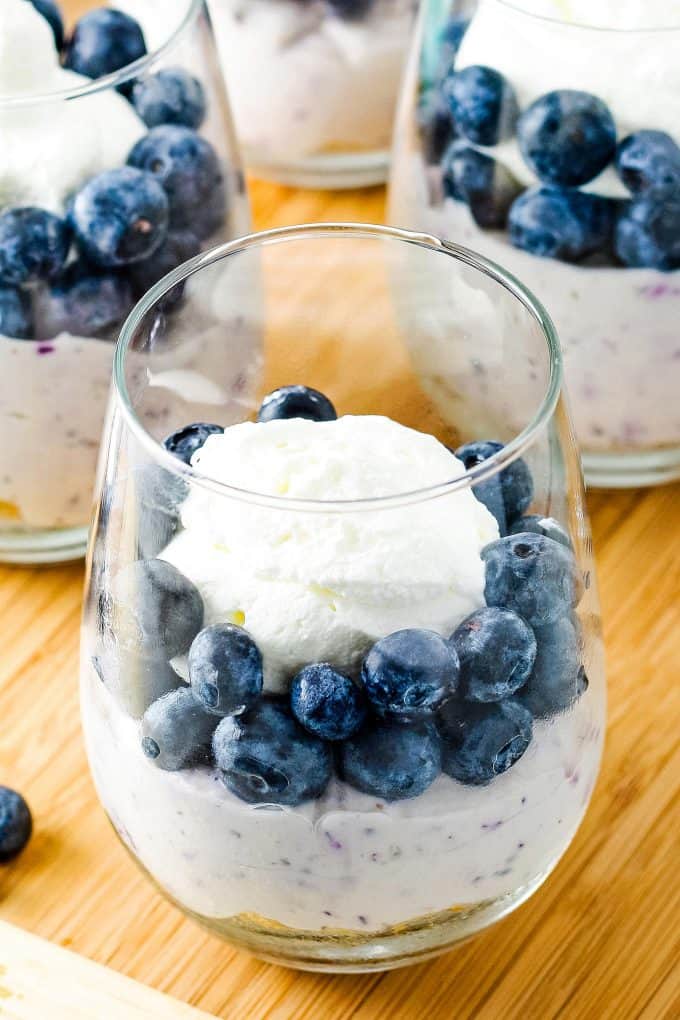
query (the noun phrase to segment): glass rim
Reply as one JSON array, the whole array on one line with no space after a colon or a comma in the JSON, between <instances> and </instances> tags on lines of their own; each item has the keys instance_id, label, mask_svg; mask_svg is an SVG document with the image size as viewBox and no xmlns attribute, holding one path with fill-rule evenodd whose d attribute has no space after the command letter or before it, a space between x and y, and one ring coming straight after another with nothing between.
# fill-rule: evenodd
<instances>
[{"instance_id":1,"label":"glass rim","mask_svg":"<svg viewBox=\"0 0 680 1020\"><path fill-rule=\"evenodd\" d=\"M209 489L228 498L277 509L313 512L335 512L385 509L422 502L468 488L495 475L526 451L553 414L562 390L563 378L562 354L555 326L543 305L516 277L491 260L468 248L426 233L367 223L327 222L288 226L252 233L224 243L194 257L162 278L137 303L122 326L113 361L113 391L127 427L156 463L193 485ZM172 288L210 266L241 252L288 241L334 236L398 241L452 257L495 281L520 302L540 328L548 351L549 374L546 388L536 410L526 425L498 452L480 464L449 480L409 491L353 499L325 500L274 495L238 487L203 474L170 453L147 430L134 409L125 379L126 357L139 327L146 316Z\"/></svg>"},{"instance_id":2,"label":"glass rim","mask_svg":"<svg viewBox=\"0 0 680 1020\"><path fill-rule=\"evenodd\" d=\"M572 28L577 30L592 31L622 35L631 35L675 31L680 32L680 22L667 25L663 24L640 27L612 26L593 24L581 21L572 21L558 15L544 14L529 10L522 5L522 0L495 0L502 6L513 10L531 19L568 28Z\"/></svg>"},{"instance_id":3,"label":"glass rim","mask_svg":"<svg viewBox=\"0 0 680 1020\"><path fill-rule=\"evenodd\" d=\"M186 9L179 23L160 46L148 52L143 56L119 69L101 77L87 80L81 84L57 91L23 94L17 96L0 94L0 109L18 108L60 101L69 101L117 87L136 77L141 72L154 65L157 61L174 47L176 43L195 22L205 5L205 0L186 0Z\"/></svg>"}]
</instances>

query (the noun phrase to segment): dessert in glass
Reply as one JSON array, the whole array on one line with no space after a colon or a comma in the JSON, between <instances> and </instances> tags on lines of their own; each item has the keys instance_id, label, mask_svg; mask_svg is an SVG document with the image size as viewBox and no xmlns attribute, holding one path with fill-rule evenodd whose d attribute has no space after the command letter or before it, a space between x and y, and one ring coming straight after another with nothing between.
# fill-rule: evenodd
<instances>
[{"instance_id":1,"label":"dessert in glass","mask_svg":"<svg viewBox=\"0 0 680 1020\"><path fill-rule=\"evenodd\" d=\"M87 12L66 36L57 5L4 0L0 7L0 416L3 438L0 456L0 561L45 562L72 558L84 554L98 448L110 382L114 344L121 325L139 297L164 274L210 244L237 236L248 229L249 213L226 97L204 1L185 0L154 50L149 50L136 20L106 7ZM179 315L182 296L178 292L166 305L167 316ZM164 391L159 385L153 414L164 414Z\"/></svg>"},{"instance_id":2,"label":"dessert in glass","mask_svg":"<svg viewBox=\"0 0 680 1020\"><path fill-rule=\"evenodd\" d=\"M597 598L578 456L563 399L559 347L548 317L526 290L480 256L435 238L383 227L324 224L275 230L229 243L176 272L143 299L126 324L117 351L90 553L82 645L82 715L89 761L99 797L124 845L168 898L206 928L270 961L308 969L357 971L394 967L438 953L510 912L542 883L573 839L595 784L603 736L605 692ZM144 416L149 394L137 364L154 358L152 339L167 289L203 276L203 286L186 291L205 358L215 342L223 358L205 362L206 379L230 370L231 339L223 333L205 338L200 294L218 294L234 275L259 282L265 299L246 310L265 345L240 388L241 405L214 403L210 421L179 386L177 408L162 423ZM392 272L440 276L460 297L458 329L448 331L452 370L465 386L467 359L474 350L481 372L457 418L444 419L418 383L393 286ZM451 308L415 291L410 318L411 334ZM515 433L507 416L530 361L521 429ZM169 347L179 355L190 334L167 322ZM249 288L244 286L229 296L235 313Z\"/></svg>"},{"instance_id":3,"label":"dessert in glass","mask_svg":"<svg viewBox=\"0 0 680 1020\"><path fill-rule=\"evenodd\" d=\"M588 482L606 486L649 484L680 478L680 351L677 323L680 312L680 17L680 4L638 0L622 5L604 0L425 0L396 130L390 205L391 222L436 233L480 250L512 271L543 301L555 322L562 346L573 415ZM420 363L425 386L445 373L433 344Z\"/></svg>"}]
</instances>

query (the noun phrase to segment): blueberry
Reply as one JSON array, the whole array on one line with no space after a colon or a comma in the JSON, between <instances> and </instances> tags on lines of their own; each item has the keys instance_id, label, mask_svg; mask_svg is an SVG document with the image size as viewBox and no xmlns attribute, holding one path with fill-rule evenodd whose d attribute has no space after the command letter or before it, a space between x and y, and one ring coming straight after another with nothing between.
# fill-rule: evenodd
<instances>
[{"instance_id":1,"label":"blueberry","mask_svg":"<svg viewBox=\"0 0 680 1020\"><path fill-rule=\"evenodd\" d=\"M516 458L496 476L474 486L473 490L477 498L484 503L497 520L501 535L506 534L507 524L515 520L525 511L532 501L534 489L532 476L529 467L522 458ZM499 452L505 447L498 441L486 440L469 442L456 449L455 454L463 463L467 472ZM500 500L498 490L500 484ZM502 501L502 511L499 505Z\"/></svg>"},{"instance_id":2,"label":"blueberry","mask_svg":"<svg viewBox=\"0 0 680 1020\"><path fill-rule=\"evenodd\" d=\"M163 657L168 660L187 651L203 624L203 601L197 588L171 564L159 559L148 559L133 562L122 568L115 577L112 588L114 629L120 647L137 653L147 658Z\"/></svg>"},{"instance_id":3,"label":"blueberry","mask_svg":"<svg viewBox=\"0 0 680 1020\"><path fill-rule=\"evenodd\" d=\"M449 702L440 713L438 724L441 741L443 771L456 780L467 785L485 785L515 764L528 748L532 738L532 714L516 698L493 704L477 704L457 702Z\"/></svg>"},{"instance_id":4,"label":"blueberry","mask_svg":"<svg viewBox=\"0 0 680 1020\"><path fill-rule=\"evenodd\" d=\"M527 190L512 204L509 215L509 232L511 243L515 246L537 256L554 258L566 261L577 261L598 251L607 251L611 245L617 202L603 197L575 190L551 187L539 187Z\"/></svg>"},{"instance_id":5,"label":"blueberry","mask_svg":"<svg viewBox=\"0 0 680 1020\"><path fill-rule=\"evenodd\" d=\"M63 19L58 5L52 0L31 0L32 6L43 16L50 26L54 35L56 50L61 51L64 44L64 28Z\"/></svg>"},{"instance_id":6,"label":"blueberry","mask_svg":"<svg viewBox=\"0 0 680 1020\"><path fill-rule=\"evenodd\" d=\"M566 531L558 521L551 517L546 517L539 515L525 515L517 519L509 529L509 533L514 535L524 532L530 532L546 536L572 549L571 539Z\"/></svg>"},{"instance_id":7,"label":"blueberry","mask_svg":"<svg viewBox=\"0 0 680 1020\"><path fill-rule=\"evenodd\" d=\"M209 436L223 434L225 429L217 424L203 423L192 423L168 435L163 441L164 448L186 464L191 464L191 460L196 451L202 448Z\"/></svg>"},{"instance_id":8,"label":"blueberry","mask_svg":"<svg viewBox=\"0 0 680 1020\"><path fill-rule=\"evenodd\" d=\"M515 694L526 682L531 673L536 656L536 640L531 629L524 620L512 611L495 607L488 607L476 611L463 621L452 635L451 640L460 660L460 696L469 701L482 702L496 702Z\"/></svg>"},{"instance_id":9,"label":"blueberry","mask_svg":"<svg viewBox=\"0 0 680 1020\"><path fill-rule=\"evenodd\" d=\"M264 422L281 419L302 418L314 421L329 421L337 419L337 414L330 400L317 390L301 385L282 387L270 393L264 398L257 417L258 422Z\"/></svg>"},{"instance_id":10,"label":"blueberry","mask_svg":"<svg viewBox=\"0 0 680 1020\"><path fill-rule=\"evenodd\" d=\"M375 643L364 660L361 676L367 696L372 706L379 715L397 720L410 721L429 718L443 702L452 696L458 686L459 664L456 652L440 635L432 631L420 629L411 629L394 632Z\"/></svg>"},{"instance_id":11,"label":"blueberry","mask_svg":"<svg viewBox=\"0 0 680 1020\"><path fill-rule=\"evenodd\" d=\"M680 148L671 136L662 131L650 130L641 130L626 137L619 144L616 151L615 164L619 177L633 195L645 195L652 194L657 198L680 194Z\"/></svg>"},{"instance_id":12,"label":"blueberry","mask_svg":"<svg viewBox=\"0 0 680 1020\"><path fill-rule=\"evenodd\" d=\"M0 284L0 335L21 340L31 339L33 335L33 320L30 301L27 295L15 287Z\"/></svg>"},{"instance_id":13,"label":"blueberry","mask_svg":"<svg viewBox=\"0 0 680 1020\"><path fill-rule=\"evenodd\" d=\"M143 57L147 52L143 33L138 23L131 17L117 10L102 8L91 11L79 19L65 47L64 67L91 78L98 78L116 71Z\"/></svg>"},{"instance_id":14,"label":"blueberry","mask_svg":"<svg viewBox=\"0 0 680 1020\"><path fill-rule=\"evenodd\" d=\"M583 593L583 581L571 550L550 538L534 533L521 533L500 539L486 546L481 554L485 564L485 597L487 605L507 608L518 614L532 627L546 625L569 613L572 607L577 605Z\"/></svg>"},{"instance_id":15,"label":"blueberry","mask_svg":"<svg viewBox=\"0 0 680 1020\"><path fill-rule=\"evenodd\" d=\"M18 855L26 846L31 836L33 827L31 813L25 800L19 793L5 786L0 786L0 863L6 863Z\"/></svg>"},{"instance_id":16,"label":"blueberry","mask_svg":"<svg viewBox=\"0 0 680 1020\"><path fill-rule=\"evenodd\" d=\"M615 250L618 257L626 266L671 271L680 267L680 191L676 197L664 198L658 201L653 197L646 197L626 204L616 224L615 239Z\"/></svg>"},{"instance_id":17,"label":"blueberry","mask_svg":"<svg viewBox=\"0 0 680 1020\"><path fill-rule=\"evenodd\" d=\"M65 221L51 213L35 207L13 208L0 215L0 279L5 283L16 285L43 280L52 279L60 271L67 257L70 245L70 229Z\"/></svg>"},{"instance_id":18,"label":"blueberry","mask_svg":"<svg viewBox=\"0 0 680 1020\"><path fill-rule=\"evenodd\" d=\"M115 339L119 327L133 306L134 300L129 281L124 277L114 272L102 273L80 260L70 264L51 286L37 293L35 302L36 334L40 337L50 338L64 332L83 337L102 337Z\"/></svg>"},{"instance_id":19,"label":"blueberry","mask_svg":"<svg viewBox=\"0 0 680 1020\"><path fill-rule=\"evenodd\" d=\"M357 20L365 16L374 4L375 0L327 0L332 11L345 20Z\"/></svg>"},{"instance_id":20,"label":"blueberry","mask_svg":"<svg viewBox=\"0 0 680 1020\"><path fill-rule=\"evenodd\" d=\"M97 671L104 683L118 701L125 712L133 718L139 719L152 704L165 694L180 688L186 688L186 684L163 657L151 658L144 658L134 651L118 647L115 651L98 657Z\"/></svg>"},{"instance_id":21,"label":"blueberry","mask_svg":"<svg viewBox=\"0 0 680 1020\"><path fill-rule=\"evenodd\" d=\"M175 124L197 129L204 120L206 112L205 92L200 82L181 67L174 67L161 70L156 73L136 82L132 91L132 100L137 113L149 128L165 124Z\"/></svg>"},{"instance_id":22,"label":"blueberry","mask_svg":"<svg viewBox=\"0 0 680 1020\"><path fill-rule=\"evenodd\" d=\"M146 757L158 768L169 771L176 771L193 765L209 763L212 737L216 726L216 717L205 712L188 687L184 687L160 697L145 712L142 721L142 749Z\"/></svg>"},{"instance_id":23,"label":"blueberry","mask_svg":"<svg viewBox=\"0 0 680 1020\"><path fill-rule=\"evenodd\" d=\"M547 717L568 709L583 692L587 685L581 659L581 641L579 624L575 617L564 617L549 625L535 628L538 651L532 675L520 694L522 701L536 718Z\"/></svg>"},{"instance_id":24,"label":"blueberry","mask_svg":"<svg viewBox=\"0 0 680 1020\"><path fill-rule=\"evenodd\" d=\"M293 679L290 691L292 713L299 722L310 732L325 740L332 741L344 740L354 735L364 722L366 711L365 699L361 690L350 678L338 672L328 663L306 665Z\"/></svg>"},{"instance_id":25,"label":"blueberry","mask_svg":"<svg viewBox=\"0 0 680 1020\"><path fill-rule=\"evenodd\" d=\"M470 19L459 17L451 17L442 30L439 39L442 55L442 59L447 61L449 67L453 65L464 36L470 24Z\"/></svg>"},{"instance_id":26,"label":"blueberry","mask_svg":"<svg viewBox=\"0 0 680 1020\"><path fill-rule=\"evenodd\" d=\"M366 723L358 734L340 745L338 757L338 770L340 777L353 787L372 796L391 801L417 797L429 787L441 771L441 755L438 737L431 726L408 727L388 720L374 720Z\"/></svg>"},{"instance_id":27,"label":"blueberry","mask_svg":"<svg viewBox=\"0 0 680 1020\"><path fill-rule=\"evenodd\" d=\"M481 65L474 65L449 74L442 83L442 92L449 105L458 132L474 144L492 146L512 135L518 115L517 99L510 83L497 71Z\"/></svg>"},{"instance_id":28,"label":"blueberry","mask_svg":"<svg viewBox=\"0 0 680 1020\"><path fill-rule=\"evenodd\" d=\"M169 232L164 242L149 258L132 266L130 270L130 278L136 293L140 297L144 294L161 279L180 265L200 252L200 242L194 234L188 231ZM184 281L171 288L157 304L166 311L176 307L182 299L184 291Z\"/></svg>"},{"instance_id":29,"label":"blueberry","mask_svg":"<svg viewBox=\"0 0 680 1020\"><path fill-rule=\"evenodd\" d=\"M276 804L295 806L322 795L330 779L332 771L332 752L329 745L306 731L293 717L284 703L276 700L263 700L253 710L242 716L227 717L221 721L214 734L213 747L215 762L227 787L241 799L249 803Z\"/></svg>"},{"instance_id":30,"label":"blueberry","mask_svg":"<svg viewBox=\"0 0 680 1020\"><path fill-rule=\"evenodd\" d=\"M422 100L417 109L417 115L424 158L428 165L437 165L440 161L447 148L455 136L455 129L449 109L436 92L431 90Z\"/></svg>"},{"instance_id":31,"label":"blueberry","mask_svg":"<svg viewBox=\"0 0 680 1020\"><path fill-rule=\"evenodd\" d=\"M616 148L616 126L608 107L596 96L583 91L564 89L550 92L540 97L522 113L517 126L519 146L525 161L542 182L549 184L578 187L590 181L606 168L614 157Z\"/></svg>"},{"instance_id":32,"label":"blueberry","mask_svg":"<svg viewBox=\"0 0 680 1020\"><path fill-rule=\"evenodd\" d=\"M163 189L151 174L129 167L122 167L102 173L89 180L74 198L69 215L73 226L78 247L93 264L106 268L127 265L148 258L163 242L167 234L169 213L168 200Z\"/></svg>"},{"instance_id":33,"label":"blueberry","mask_svg":"<svg viewBox=\"0 0 680 1020\"><path fill-rule=\"evenodd\" d=\"M476 223L484 229L503 228L506 223L509 209L515 199L522 190L522 186L502 164L474 148L464 140L453 142L446 151L442 160L442 182L445 195L467 204Z\"/></svg>"},{"instance_id":34,"label":"blueberry","mask_svg":"<svg viewBox=\"0 0 680 1020\"><path fill-rule=\"evenodd\" d=\"M137 537L138 558L143 559L155 557L167 544L180 527L180 508L188 493L188 486L183 478L156 464L149 464L136 472Z\"/></svg>"},{"instance_id":35,"label":"blueberry","mask_svg":"<svg viewBox=\"0 0 680 1020\"><path fill-rule=\"evenodd\" d=\"M223 226L226 213L226 195L223 175L218 156L211 144L191 129L176 125L164 125L154 128L134 146L128 158L128 165L153 174L168 196L171 230L189 230L202 240Z\"/></svg>"},{"instance_id":36,"label":"blueberry","mask_svg":"<svg viewBox=\"0 0 680 1020\"><path fill-rule=\"evenodd\" d=\"M195 638L190 649L188 659L189 678L194 695L206 711L218 716L239 715L253 707L263 691L263 677L262 656L254 640L242 627L226 623L205 627Z\"/></svg>"}]
</instances>

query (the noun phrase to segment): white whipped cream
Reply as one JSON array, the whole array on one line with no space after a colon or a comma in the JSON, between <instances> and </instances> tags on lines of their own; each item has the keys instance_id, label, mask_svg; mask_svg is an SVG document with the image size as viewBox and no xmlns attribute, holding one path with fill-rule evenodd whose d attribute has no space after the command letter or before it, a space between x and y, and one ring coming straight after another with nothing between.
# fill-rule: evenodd
<instances>
[{"instance_id":1,"label":"white whipped cream","mask_svg":"<svg viewBox=\"0 0 680 1020\"><path fill-rule=\"evenodd\" d=\"M619 139L639 129L663 130L680 142L680 0L560 0L481 0L455 60L457 69L476 64L487 65L501 72L512 84L522 110L546 92L558 89L577 89L595 94L607 104L614 118ZM489 149L526 186L537 180L522 158L515 138ZM610 167L584 189L605 195L625 197L628 193Z\"/></svg>"},{"instance_id":2,"label":"white whipped cream","mask_svg":"<svg viewBox=\"0 0 680 1020\"><path fill-rule=\"evenodd\" d=\"M446 635L468 614L483 604L484 571L480 550L499 535L495 519L468 489L409 505L368 511L318 512L262 507L196 487L182 508L184 529L161 554L198 586L206 605L206 624L228 620L246 627L263 653L266 689L280 691L303 664L328 660L342 670L356 671L366 650L377 638L402 628L425 627ZM463 464L434 438L378 416L348 416L332 422L316 423L299 419L234 425L221 436L212 436L194 458L194 466L209 477L242 489L299 499L346 500L392 495L443 483L464 473Z\"/></svg>"}]
</instances>

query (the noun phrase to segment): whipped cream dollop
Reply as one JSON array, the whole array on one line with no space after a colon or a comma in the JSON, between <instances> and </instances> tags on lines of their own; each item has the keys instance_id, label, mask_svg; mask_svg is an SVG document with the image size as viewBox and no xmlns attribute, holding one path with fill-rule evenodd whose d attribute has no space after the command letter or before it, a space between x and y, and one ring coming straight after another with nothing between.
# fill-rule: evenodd
<instances>
[{"instance_id":1,"label":"whipped cream dollop","mask_svg":"<svg viewBox=\"0 0 680 1020\"><path fill-rule=\"evenodd\" d=\"M183 529L161 555L197 585L205 601L205 624L228 621L242 625L253 636L263 654L266 689L284 691L293 674L306 663L328 660L338 668L355 674L367 649L380 637L402 628L423 627L448 635L463 618L483 604L484 574L481 549L499 536L496 521L469 488L413 503L368 510L291 510L284 504L267 508L195 485L182 510ZM322 501L367 499L410 492L449 481L464 473L464 465L434 438L379 416L346 416L336 421L317 423L299 419L237 424L210 438L192 461L198 472L234 487L273 496ZM178 672L185 673L185 664L177 663Z\"/></svg>"},{"instance_id":2,"label":"whipped cream dollop","mask_svg":"<svg viewBox=\"0 0 680 1020\"><path fill-rule=\"evenodd\" d=\"M639 129L663 130L680 142L680 0L530 0L481 0L461 45L456 61L456 69L480 63L500 71L512 84L522 110L544 93L557 89L577 89L595 94L607 104L614 118L619 139ZM514 138L489 149L525 186L537 180L523 159ZM614 197L625 197L628 192L610 167L583 189Z\"/></svg>"}]
</instances>

